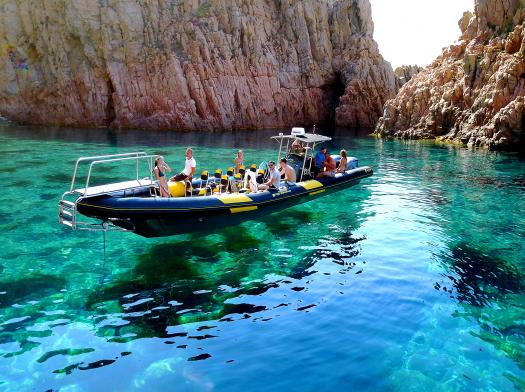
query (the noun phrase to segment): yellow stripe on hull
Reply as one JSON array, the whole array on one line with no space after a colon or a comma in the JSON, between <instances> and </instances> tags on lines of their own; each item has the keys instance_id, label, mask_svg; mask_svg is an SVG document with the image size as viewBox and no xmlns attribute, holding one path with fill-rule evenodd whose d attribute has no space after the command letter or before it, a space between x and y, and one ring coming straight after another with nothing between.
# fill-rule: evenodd
<instances>
[{"instance_id":1,"label":"yellow stripe on hull","mask_svg":"<svg viewBox=\"0 0 525 392\"><path fill-rule=\"evenodd\" d=\"M217 195L217 199L226 204L243 203L247 202L251 202L253 201L251 198L244 194L225 194L221 195Z\"/></svg>"},{"instance_id":2,"label":"yellow stripe on hull","mask_svg":"<svg viewBox=\"0 0 525 392\"><path fill-rule=\"evenodd\" d=\"M310 196L316 195L321 193L325 192L325 189L321 189L323 190L320 190L312 192L309 193Z\"/></svg>"},{"instance_id":3,"label":"yellow stripe on hull","mask_svg":"<svg viewBox=\"0 0 525 392\"><path fill-rule=\"evenodd\" d=\"M297 185L301 186L307 190L316 189L324 186L323 185L321 182L320 182L316 180L308 180L308 181L297 183Z\"/></svg>"},{"instance_id":4,"label":"yellow stripe on hull","mask_svg":"<svg viewBox=\"0 0 525 392\"><path fill-rule=\"evenodd\" d=\"M247 212L250 211L257 210L257 206L251 206L247 207L244 207L230 208L230 210L232 214L235 213Z\"/></svg>"}]
</instances>

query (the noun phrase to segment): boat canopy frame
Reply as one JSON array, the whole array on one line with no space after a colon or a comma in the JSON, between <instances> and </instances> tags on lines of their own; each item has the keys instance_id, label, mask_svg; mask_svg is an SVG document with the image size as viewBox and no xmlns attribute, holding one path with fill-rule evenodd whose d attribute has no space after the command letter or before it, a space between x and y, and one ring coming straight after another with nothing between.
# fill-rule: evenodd
<instances>
[{"instance_id":1,"label":"boat canopy frame","mask_svg":"<svg viewBox=\"0 0 525 392\"><path fill-rule=\"evenodd\" d=\"M290 142L297 140L303 143L304 155L303 162L300 175L299 181L300 183L303 179L306 163L308 157L313 157L313 153L315 150L316 145L326 142L331 141L332 138L323 135L312 133L293 134L285 135L283 132L278 135L270 137L280 143L279 150L277 157L277 163L280 162L283 144L286 139L286 146L285 150L287 155L290 150Z\"/></svg>"}]
</instances>

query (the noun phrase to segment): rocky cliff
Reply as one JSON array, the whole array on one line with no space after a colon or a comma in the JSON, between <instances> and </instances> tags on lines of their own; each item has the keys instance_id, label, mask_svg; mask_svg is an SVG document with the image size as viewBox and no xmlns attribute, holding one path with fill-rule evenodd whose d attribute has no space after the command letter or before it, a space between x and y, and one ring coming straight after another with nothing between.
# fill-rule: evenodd
<instances>
[{"instance_id":1,"label":"rocky cliff","mask_svg":"<svg viewBox=\"0 0 525 392\"><path fill-rule=\"evenodd\" d=\"M456 140L474 145L483 145L498 149L522 149L525 144L525 4L525 0L476 0L474 13L466 12L459 23L462 33L459 41L446 49L433 63L401 88L396 98L386 103L383 116L379 121L376 131L378 135L412 138L427 138L438 137L442 139Z\"/></svg>"},{"instance_id":2,"label":"rocky cliff","mask_svg":"<svg viewBox=\"0 0 525 392\"><path fill-rule=\"evenodd\" d=\"M417 65L404 65L397 67L394 71L394 73L397 79L399 87L401 87L409 81L416 75L423 70L423 68Z\"/></svg>"},{"instance_id":3,"label":"rocky cliff","mask_svg":"<svg viewBox=\"0 0 525 392\"><path fill-rule=\"evenodd\" d=\"M139 127L186 130L195 129L251 129L337 121L339 125L372 129L382 112L384 102L395 95L396 83L392 68L383 60L374 41L369 0L188 0L155 1L151 0L63 0L34 2L23 0L3 0L0 7L0 113L13 120L26 123L89 126Z\"/></svg>"}]
</instances>

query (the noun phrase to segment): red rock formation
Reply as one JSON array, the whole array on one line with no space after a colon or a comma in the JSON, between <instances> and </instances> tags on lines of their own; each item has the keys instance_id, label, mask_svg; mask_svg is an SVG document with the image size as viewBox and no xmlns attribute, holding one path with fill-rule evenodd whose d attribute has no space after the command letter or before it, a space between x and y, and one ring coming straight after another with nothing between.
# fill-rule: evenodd
<instances>
[{"instance_id":1,"label":"red rock formation","mask_svg":"<svg viewBox=\"0 0 525 392\"><path fill-rule=\"evenodd\" d=\"M459 23L462 33L460 40L448 48L429 66L401 88L396 98L386 103L383 116L379 121L376 130L377 135L413 138L434 138L456 140L473 145L481 145L502 149L519 149L525 146L525 0L476 0L474 14L466 12Z\"/></svg>"},{"instance_id":2,"label":"red rock formation","mask_svg":"<svg viewBox=\"0 0 525 392\"><path fill-rule=\"evenodd\" d=\"M373 27L368 0L286 0L278 1L230 0L155 1L151 0L62 0L38 2L4 0L0 7L0 114L16 121L39 124L159 128L184 130L197 129L226 129L278 127L329 121L338 105L336 120L341 125L373 128L386 100L394 96L396 87L392 69L382 58L372 37Z\"/></svg>"},{"instance_id":3,"label":"red rock formation","mask_svg":"<svg viewBox=\"0 0 525 392\"><path fill-rule=\"evenodd\" d=\"M417 65L402 65L404 66L397 67L394 71L394 73L398 81L399 88L400 87L401 87L409 81L416 75L423 70L423 68Z\"/></svg>"}]
</instances>

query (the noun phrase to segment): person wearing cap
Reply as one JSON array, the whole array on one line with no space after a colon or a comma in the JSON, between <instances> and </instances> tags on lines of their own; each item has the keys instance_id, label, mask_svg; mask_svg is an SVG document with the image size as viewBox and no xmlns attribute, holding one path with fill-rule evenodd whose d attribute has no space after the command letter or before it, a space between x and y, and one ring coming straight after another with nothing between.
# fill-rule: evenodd
<instances>
[{"instance_id":1,"label":"person wearing cap","mask_svg":"<svg viewBox=\"0 0 525 392\"><path fill-rule=\"evenodd\" d=\"M244 180L244 188L249 188L251 192L256 192L258 187L256 179L257 179L257 166L256 164L252 164L249 169L245 171Z\"/></svg>"},{"instance_id":2,"label":"person wearing cap","mask_svg":"<svg viewBox=\"0 0 525 392\"><path fill-rule=\"evenodd\" d=\"M193 156L193 152L191 148L187 148L186 152L186 156L185 167L183 171L170 179L170 181L181 181L192 178L195 172L196 166L196 161Z\"/></svg>"},{"instance_id":3,"label":"person wearing cap","mask_svg":"<svg viewBox=\"0 0 525 392\"><path fill-rule=\"evenodd\" d=\"M325 160L325 156L327 152L327 147L323 147L316 153L315 158L315 166L313 172L315 178L323 169L324 162Z\"/></svg>"},{"instance_id":4,"label":"person wearing cap","mask_svg":"<svg viewBox=\"0 0 525 392\"><path fill-rule=\"evenodd\" d=\"M280 173L275 166L275 162L271 161L268 164L269 172L270 170L270 175L269 179L265 183L261 184L258 186L258 190L267 190L271 188L274 189L279 189L281 185L281 175Z\"/></svg>"}]
</instances>

